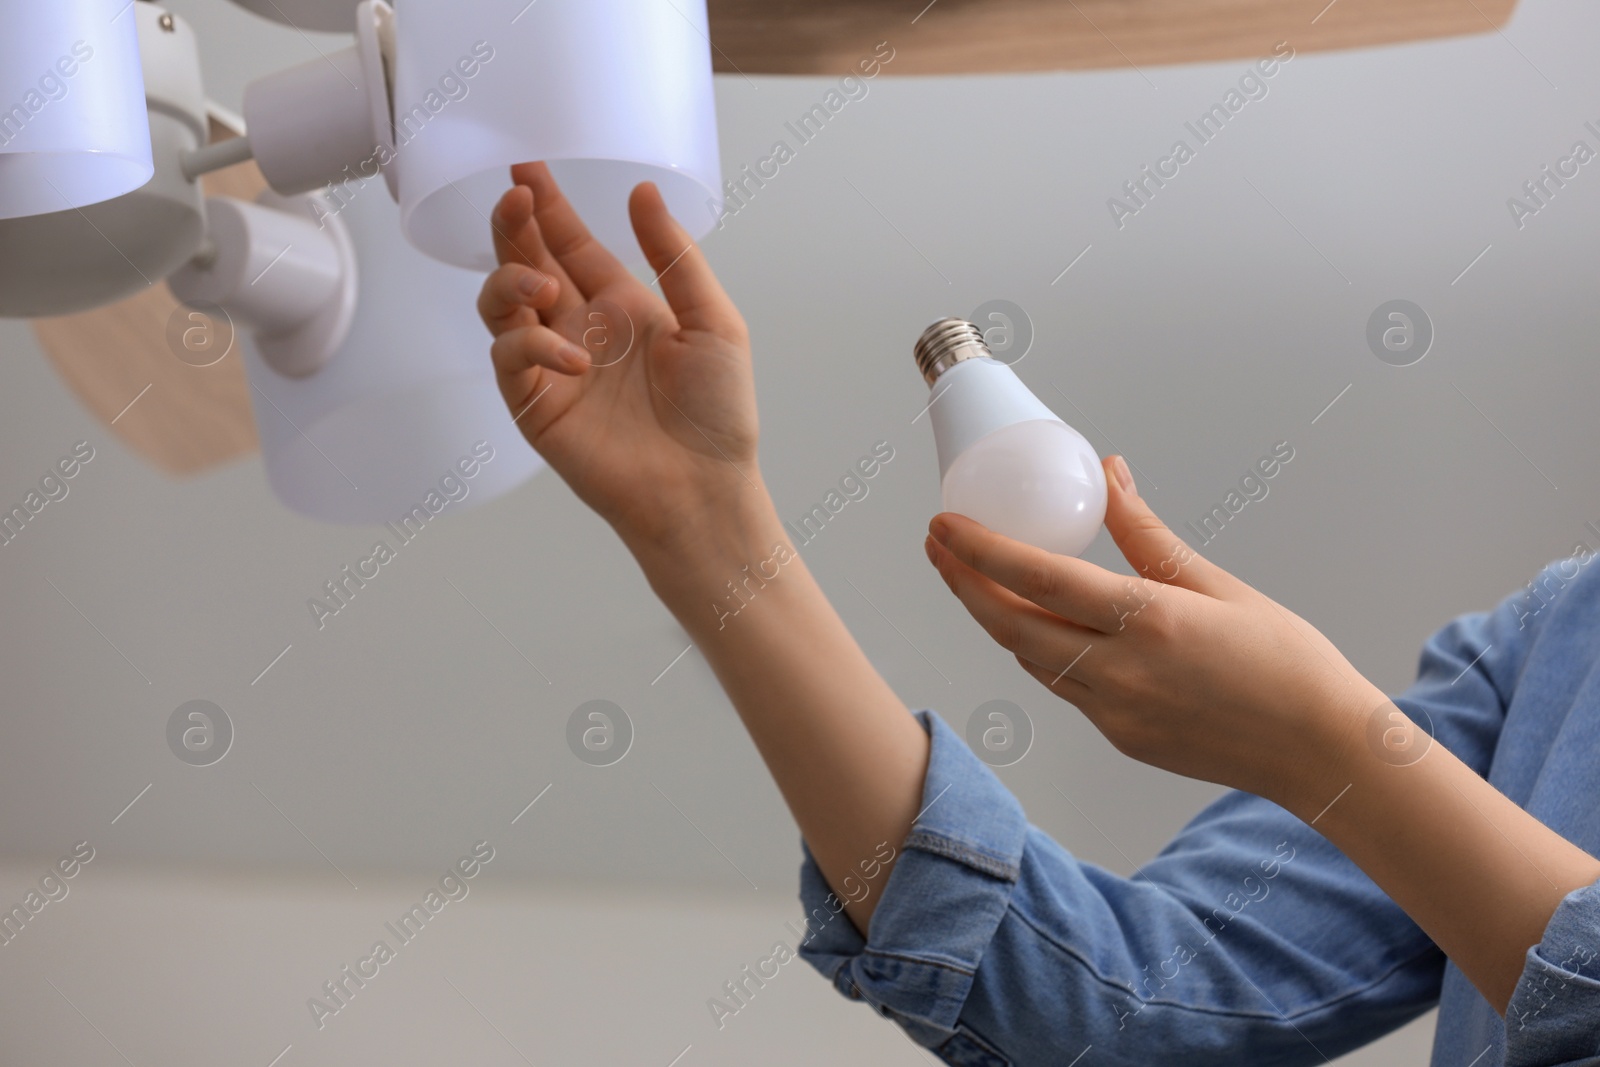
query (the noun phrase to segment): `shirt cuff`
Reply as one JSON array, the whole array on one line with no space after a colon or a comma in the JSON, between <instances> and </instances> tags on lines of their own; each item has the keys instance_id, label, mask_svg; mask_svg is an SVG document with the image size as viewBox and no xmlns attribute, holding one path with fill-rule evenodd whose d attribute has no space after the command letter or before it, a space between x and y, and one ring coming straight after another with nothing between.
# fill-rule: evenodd
<instances>
[{"instance_id":1,"label":"shirt cuff","mask_svg":"<svg viewBox=\"0 0 1600 1067\"><path fill-rule=\"evenodd\" d=\"M882 886L866 883L871 891L881 893L865 940L848 920L836 920L844 905L830 889L805 843L799 895L807 913L806 934L798 953L849 998L862 999L901 1024L916 1039L929 1047L953 1034L981 960L1007 910L1019 873L1028 825L1018 801L941 718L926 709L915 714L931 741L921 809Z\"/></svg>"},{"instance_id":2,"label":"shirt cuff","mask_svg":"<svg viewBox=\"0 0 1600 1067\"><path fill-rule=\"evenodd\" d=\"M1505 1013L1506 1043L1505 1067L1548 1067L1559 1064L1596 1062L1590 1057L1600 1057L1600 970L1600 882L1569 893L1557 907L1540 942L1528 950L1524 969Z\"/></svg>"}]
</instances>

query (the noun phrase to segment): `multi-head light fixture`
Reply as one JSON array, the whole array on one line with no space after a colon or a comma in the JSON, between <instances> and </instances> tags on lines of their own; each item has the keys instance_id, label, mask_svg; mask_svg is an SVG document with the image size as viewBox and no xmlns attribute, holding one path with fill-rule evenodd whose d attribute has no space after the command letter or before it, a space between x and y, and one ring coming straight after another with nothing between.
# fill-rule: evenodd
<instances>
[{"instance_id":1,"label":"multi-head light fixture","mask_svg":"<svg viewBox=\"0 0 1600 1067\"><path fill-rule=\"evenodd\" d=\"M488 216L515 162L545 160L594 234L624 261L639 263L624 206L633 183L654 179L675 215L699 236L714 224L722 199L711 83L712 60L730 72L877 76L905 17L896 0L562 0L300 0L234 0L240 6L303 31L352 32L352 44L250 84L238 119L207 103L192 28L152 0L0 0L0 317L75 316L39 325L57 365L75 358L73 382L116 379L108 332L126 349L171 309L151 305L122 315L164 278L177 298L236 325L269 481L290 506L325 519L385 520L478 440L505 441L476 500L538 468L496 394L470 300L480 272L493 266ZM891 69L896 73L990 72L1114 67L1267 56L1287 37L1298 52L1490 31L1508 20L1516 0L1447 5L1391 0L1345 0L1308 27L1294 6L1239 0L1187 5L1107 3L1092 24L1060 0L994 0L933 10ZM200 176L253 158L270 191L254 201L204 196ZM247 415L236 395L227 414L179 405L188 422L242 423ZM163 453L200 467L175 428L186 420L168 419ZM120 392L97 407L113 425L127 402ZM218 123L243 136L213 141ZM119 382L133 397L149 378Z\"/></svg>"},{"instance_id":2,"label":"multi-head light fixture","mask_svg":"<svg viewBox=\"0 0 1600 1067\"><path fill-rule=\"evenodd\" d=\"M0 1L7 13L0 36L0 94L0 154L0 316L59 315L105 305L164 279L180 302L224 316L239 328L269 479L285 503L317 517L351 522L392 518L482 440L497 451L476 496L482 500L538 469L497 396L471 299L494 257L488 216L519 161L546 160L596 237L628 263L641 261L626 214L627 192L641 180L655 180L672 211L700 236L714 223L721 186L704 1L642 6L625 0L533 5L524 0L404 0L398 12L384 0L274 0L259 10L304 28L353 30L354 44L252 82L244 93L241 136L211 143L196 36L183 20L149 0L74 0L70 3ZM200 176L253 158L270 189L255 203L201 194Z\"/></svg>"}]
</instances>

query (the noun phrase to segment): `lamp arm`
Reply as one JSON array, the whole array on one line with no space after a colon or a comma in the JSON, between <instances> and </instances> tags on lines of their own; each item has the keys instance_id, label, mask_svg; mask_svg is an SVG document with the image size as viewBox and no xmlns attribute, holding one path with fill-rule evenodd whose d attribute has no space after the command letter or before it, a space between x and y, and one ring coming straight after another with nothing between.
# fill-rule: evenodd
<instances>
[{"instance_id":1,"label":"lamp arm","mask_svg":"<svg viewBox=\"0 0 1600 1067\"><path fill-rule=\"evenodd\" d=\"M243 109L250 136L250 152L274 191L288 197L345 181L376 158L393 195L398 195L394 175L387 162L394 156L390 74L393 62L393 10L385 0L365 0L356 7L355 45L251 81L244 91ZM242 159L228 154L185 160L191 167L224 166Z\"/></svg>"},{"instance_id":2,"label":"lamp arm","mask_svg":"<svg viewBox=\"0 0 1600 1067\"><path fill-rule=\"evenodd\" d=\"M246 135L207 144L184 152L180 157L180 165L184 177L191 182L208 173L252 159L254 154L253 146Z\"/></svg>"},{"instance_id":3,"label":"lamp arm","mask_svg":"<svg viewBox=\"0 0 1600 1067\"><path fill-rule=\"evenodd\" d=\"M169 288L180 301L199 310L222 309L230 320L253 334L262 359L278 373L291 377L305 377L322 368L347 338L353 316L357 290L357 268L353 245L343 224L317 196L282 198L267 192L257 204L226 197L207 198L207 249L167 278Z\"/></svg>"}]
</instances>

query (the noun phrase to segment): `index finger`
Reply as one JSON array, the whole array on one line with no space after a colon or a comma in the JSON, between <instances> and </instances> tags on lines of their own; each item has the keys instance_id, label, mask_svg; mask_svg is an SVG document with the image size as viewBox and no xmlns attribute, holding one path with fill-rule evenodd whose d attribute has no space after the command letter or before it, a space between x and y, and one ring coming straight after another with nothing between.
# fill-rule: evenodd
<instances>
[{"instance_id":1,"label":"index finger","mask_svg":"<svg viewBox=\"0 0 1600 1067\"><path fill-rule=\"evenodd\" d=\"M548 248L535 218L532 191L523 185L514 184L502 197L492 212L491 227L497 260L501 265L515 264L529 267L555 280L556 299L552 305L540 307L548 313L547 322L581 305L584 299Z\"/></svg>"},{"instance_id":2,"label":"index finger","mask_svg":"<svg viewBox=\"0 0 1600 1067\"><path fill-rule=\"evenodd\" d=\"M559 294L559 283L550 275L519 263L505 263L487 277L479 294L478 307L480 318L495 337L512 329L539 324L538 310L549 308L555 304Z\"/></svg>"},{"instance_id":3,"label":"index finger","mask_svg":"<svg viewBox=\"0 0 1600 1067\"><path fill-rule=\"evenodd\" d=\"M546 163L520 163L511 169L516 184L529 187L533 197L533 215L548 251L562 267L583 298L587 299L610 284L633 279L632 275L589 231L560 189Z\"/></svg>"},{"instance_id":4,"label":"index finger","mask_svg":"<svg viewBox=\"0 0 1600 1067\"><path fill-rule=\"evenodd\" d=\"M1057 555L1003 536L966 517L947 511L930 521L929 533L961 562L1010 591L1076 625L1108 634L1118 631L1123 613L1119 606L1130 599L1129 580L1076 557Z\"/></svg>"}]
</instances>

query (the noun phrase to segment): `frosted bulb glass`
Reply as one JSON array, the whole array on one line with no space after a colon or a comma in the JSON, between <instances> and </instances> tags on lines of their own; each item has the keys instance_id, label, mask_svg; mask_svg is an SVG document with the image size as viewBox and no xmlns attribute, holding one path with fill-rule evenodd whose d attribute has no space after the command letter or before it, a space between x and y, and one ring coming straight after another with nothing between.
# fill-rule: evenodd
<instances>
[{"instance_id":1,"label":"frosted bulb glass","mask_svg":"<svg viewBox=\"0 0 1600 1067\"><path fill-rule=\"evenodd\" d=\"M970 446L952 462L942 478L943 509L965 515L1006 536L1063 555L1079 556L1093 541L1104 519L1107 489L1097 453L1080 433L1058 420L1029 420L996 430Z\"/></svg>"},{"instance_id":2,"label":"frosted bulb glass","mask_svg":"<svg viewBox=\"0 0 1600 1067\"><path fill-rule=\"evenodd\" d=\"M1088 549L1104 520L1108 490L1098 455L1086 439L1047 408L1006 365L993 359L976 326L962 320L946 319L930 326L916 345L916 360L932 390L929 412L939 456L944 509L966 516L1001 534L1053 553L1076 556Z\"/></svg>"}]
</instances>

